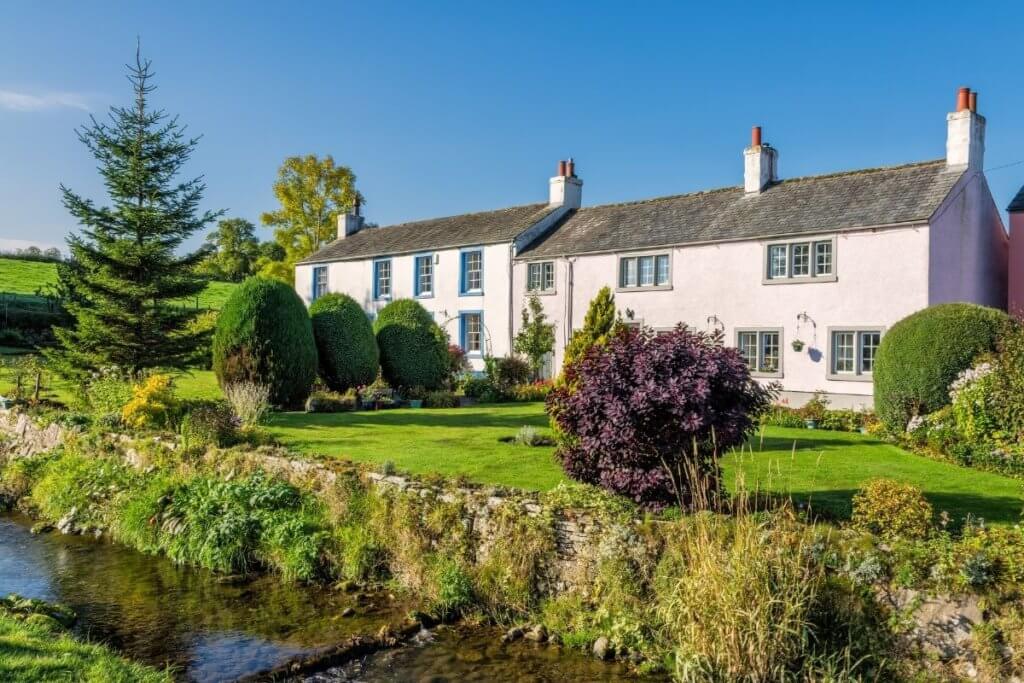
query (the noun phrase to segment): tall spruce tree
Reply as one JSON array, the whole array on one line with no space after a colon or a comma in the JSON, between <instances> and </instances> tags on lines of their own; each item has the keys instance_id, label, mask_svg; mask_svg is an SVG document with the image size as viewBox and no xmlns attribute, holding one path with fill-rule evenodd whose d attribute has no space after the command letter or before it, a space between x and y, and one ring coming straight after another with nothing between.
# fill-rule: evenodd
<instances>
[{"instance_id":1,"label":"tall spruce tree","mask_svg":"<svg viewBox=\"0 0 1024 683\"><path fill-rule=\"evenodd\" d=\"M192 269L203 256L201 250L183 255L176 253L184 240L220 216L222 212L198 211L205 187L202 177L182 181L176 180L199 140L188 137L176 118L149 107L148 98L153 91L151 64L136 52L135 64L126 66L135 99L132 107L111 107L108 124L91 117L91 125L77 131L79 138L95 157L109 197L110 206L99 206L61 185L64 205L83 227L67 239L71 258L58 267L60 285L73 325L54 330L60 346L47 354L65 376L80 376L97 368L115 366L134 375L148 368L183 368L204 333L191 333L185 328L198 312L174 304L172 300L193 297L205 287Z\"/></svg>"}]
</instances>

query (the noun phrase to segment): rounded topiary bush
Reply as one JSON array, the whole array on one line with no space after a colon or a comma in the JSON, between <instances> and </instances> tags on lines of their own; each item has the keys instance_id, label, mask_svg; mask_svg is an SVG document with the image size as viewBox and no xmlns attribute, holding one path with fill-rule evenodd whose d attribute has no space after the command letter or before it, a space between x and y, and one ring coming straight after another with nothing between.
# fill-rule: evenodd
<instances>
[{"instance_id":1,"label":"rounded topiary bush","mask_svg":"<svg viewBox=\"0 0 1024 683\"><path fill-rule=\"evenodd\" d=\"M441 386L445 378L449 363L446 336L427 311L417 301L410 299L398 299L385 306L378 314L373 326L379 347L381 370L386 381L394 387L410 388L420 386L430 390Z\"/></svg>"},{"instance_id":2,"label":"rounded topiary bush","mask_svg":"<svg viewBox=\"0 0 1024 683\"><path fill-rule=\"evenodd\" d=\"M316 376L317 354L310 318L302 301L290 286L280 281L254 277L248 279L236 288L226 302L218 318L213 341L213 367L220 386L240 382L250 382L270 386L270 401L277 405L293 406L301 403L308 395Z\"/></svg>"},{"instance_id":3,"label":"rounded topiary bush","mask_svg":"<svg viewBox=\"0 0 1024 683\"><path fill-rule=\"evenodd\" d=\"M878 349L873 372L876 412L889 429L902 431L912 415L929 413L949 404L949 387L959 373L968 368L979 354L994 350L1000 333L1009 322L1009 317L1000 310L968 303L948 303L929 307L900 320L886 332Z\"/></svg>"},{"instance_id":4,"label":"rounded topiary bush","mask_svg":"<svg viewBox=\"0 0 1024 683\"><path fill-rule=\"evenodd\" d=\"M315 300L309 309L319 360L319 370L321 378L333 390L343 392L352 387L370 384L377 376L379 368L379 353L372 325L361 307L352 297L342 294L328 294Z\"/></svg>"}]
</instances>

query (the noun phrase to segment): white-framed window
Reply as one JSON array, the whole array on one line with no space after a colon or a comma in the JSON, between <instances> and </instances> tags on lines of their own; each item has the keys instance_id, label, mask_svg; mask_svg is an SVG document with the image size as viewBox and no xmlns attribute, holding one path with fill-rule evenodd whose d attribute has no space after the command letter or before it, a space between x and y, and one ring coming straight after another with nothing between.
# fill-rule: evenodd
<instances>
[{"instance_id":1,"label":"white-framed window","mask_svg":"<svg viewBox=\"0 0 1024 683\"><path fill-rule=\"evenodd\" d=\"M328 293L328 266L317 266L313 268L313 278L312 301Z\"/></svg>"},{"instance_id":2,"label":"white-framed window","mask_svg":"<svg viewBox=\"0 0 1024 683\"><path fill-rule=\"evenodd\" d=\"M375 299L387 299L391 297L392 290L391 263L391 259L380 259L373 262L374 276L374 284L373 291Z\"/></svg>"},{"instance_id":3,"label":"white-framed window","mask_svg":"<svg viewBox=\"0 0 1024 683\"><path fill-rule=\"evenodd\" d=\"M540 293L553 292L555 288L555 265L553 261L545 261L543 262L532 262L527 264L527 291Z\"/></svg>"},{"instance_id":4,"label":"white-framed window","mask_svg":"<svg viewBox=\"0 0 1024 683\"><path fill-rule=\"evenodd\" d=\"M434 258L433 254L418 255L414 259L414 295L418 297L428 297L433 296L434 266Z\"/></svg>"},{"instance_id":5,"label":"white-framed window","mask_svg":"<svg viewBox=\"0 0 1024 683\"><path fill-rule=\"evenodd\" d=\"M852 327L850 328L829 328L830 357L829 362L829 379L854 380L871 381L875 359L883 332L881 328L865 327Z\"/></svg>"},{"instance_id":6,"label":"white-framed window","mask_svg":"<svg viewBox=\"0 0 1024 683\"><path fill-rule=\"evenodd\" d=\"M460 294L481 294L483 289L483 251L478 249L462 251L461 256L461 278Z\"/></svg>"},{"instance_id":7,"label":"white-framed window","mask_svg":"<svg viewBox=\"0 0 1024 683\"><path fill-rule=\"evenodd\" d=\"M647 255L620 257L619 262L619 289L646 289L668 288L671 280L671 263L669 254L651 254Z\"/></svg>"},{"instance_id":8,"label":"white-framed window","mask_svg":"<svg viewBox=\"0 0 1024 683\"><path fill-rule=\"evenodd\" d=\"M767 283L777 283L809 280L828 281L835 281L834 262L835 242L833 238L823 240L807 240L768 244L766 248L763 281Z\"/></svg>"},{"instance_id":9,"label":"white-framed window","mask_svg":"<svg viewBox=\"0 0 1024 683\"><path fill-rule=\"evenodd\" d=\"M767 377L782 377L782 330L778 328L750 328L736 330L736 347L753 375Z\"/></svg>"}]
</instances>

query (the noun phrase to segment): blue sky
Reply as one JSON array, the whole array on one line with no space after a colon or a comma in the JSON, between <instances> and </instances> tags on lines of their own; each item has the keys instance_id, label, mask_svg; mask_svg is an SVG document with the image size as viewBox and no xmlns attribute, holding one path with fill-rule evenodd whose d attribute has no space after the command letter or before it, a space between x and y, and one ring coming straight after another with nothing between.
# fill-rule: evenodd
<instances>
[{"instance_id":1,"label":"blue sky","mask_svg":"<svg viewBox=\"0 0 1024 683\"><path fill-rule=\"evenodd\" d=\"M330 154L356 172L369 219L382 224L546 200L547 180L559 158L575 157L587 205L736 185L742 181L742 150L755 123L780 151L780 175L789 177L943 157L946 115L961 84L979 91L979 109L988 119L986 168L1024 161L1024 93L1019 48L1023 3L714 3L512 3L221 3L61 3L7 3L0 15L0 237L58 245L75 226L60 204L59 183L102 201L93 161L75 137L74 128L130 97L122 72L139 38L158 75L154 101L204 136L190 169L208 181L207 205L254 221L276 205L270 188L282 158L298 153ZM990 184L1001 209L1024 182L1024 164L989 172Z\"/></svg>"}]
</instances>

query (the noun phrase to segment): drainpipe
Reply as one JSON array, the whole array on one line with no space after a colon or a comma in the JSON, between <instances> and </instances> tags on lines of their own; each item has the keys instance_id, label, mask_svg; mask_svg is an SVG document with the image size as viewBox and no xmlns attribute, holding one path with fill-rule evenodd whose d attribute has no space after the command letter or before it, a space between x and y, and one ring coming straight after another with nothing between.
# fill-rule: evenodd
<instances>
[{"instance_id":1,"label":"drainpipe","mask_svg":"<svg viewBox=\"0 0 1024 683\"><path fill-rule=\"evenodd\" d=\"M567 270L566 297L566 321L564 335L564 339L563 350L567 345L572 336L573 324L573 298L574 276L574 267L575 257L566 257Z\"/></svg>"},{"instance_id":2,"label":"drainpipe","mask_svg":"<svg viewBox=\"0 0 1024 683\"><path fill-rule=\"evenodd\" d=\"M511 355L513 348L513 340L514 336L513 332L514 316L514 280L513 276L514 270L514 259L516 254L514 241L509 246L508 275L508 354Z\"/></svg>"}]
</instances>

